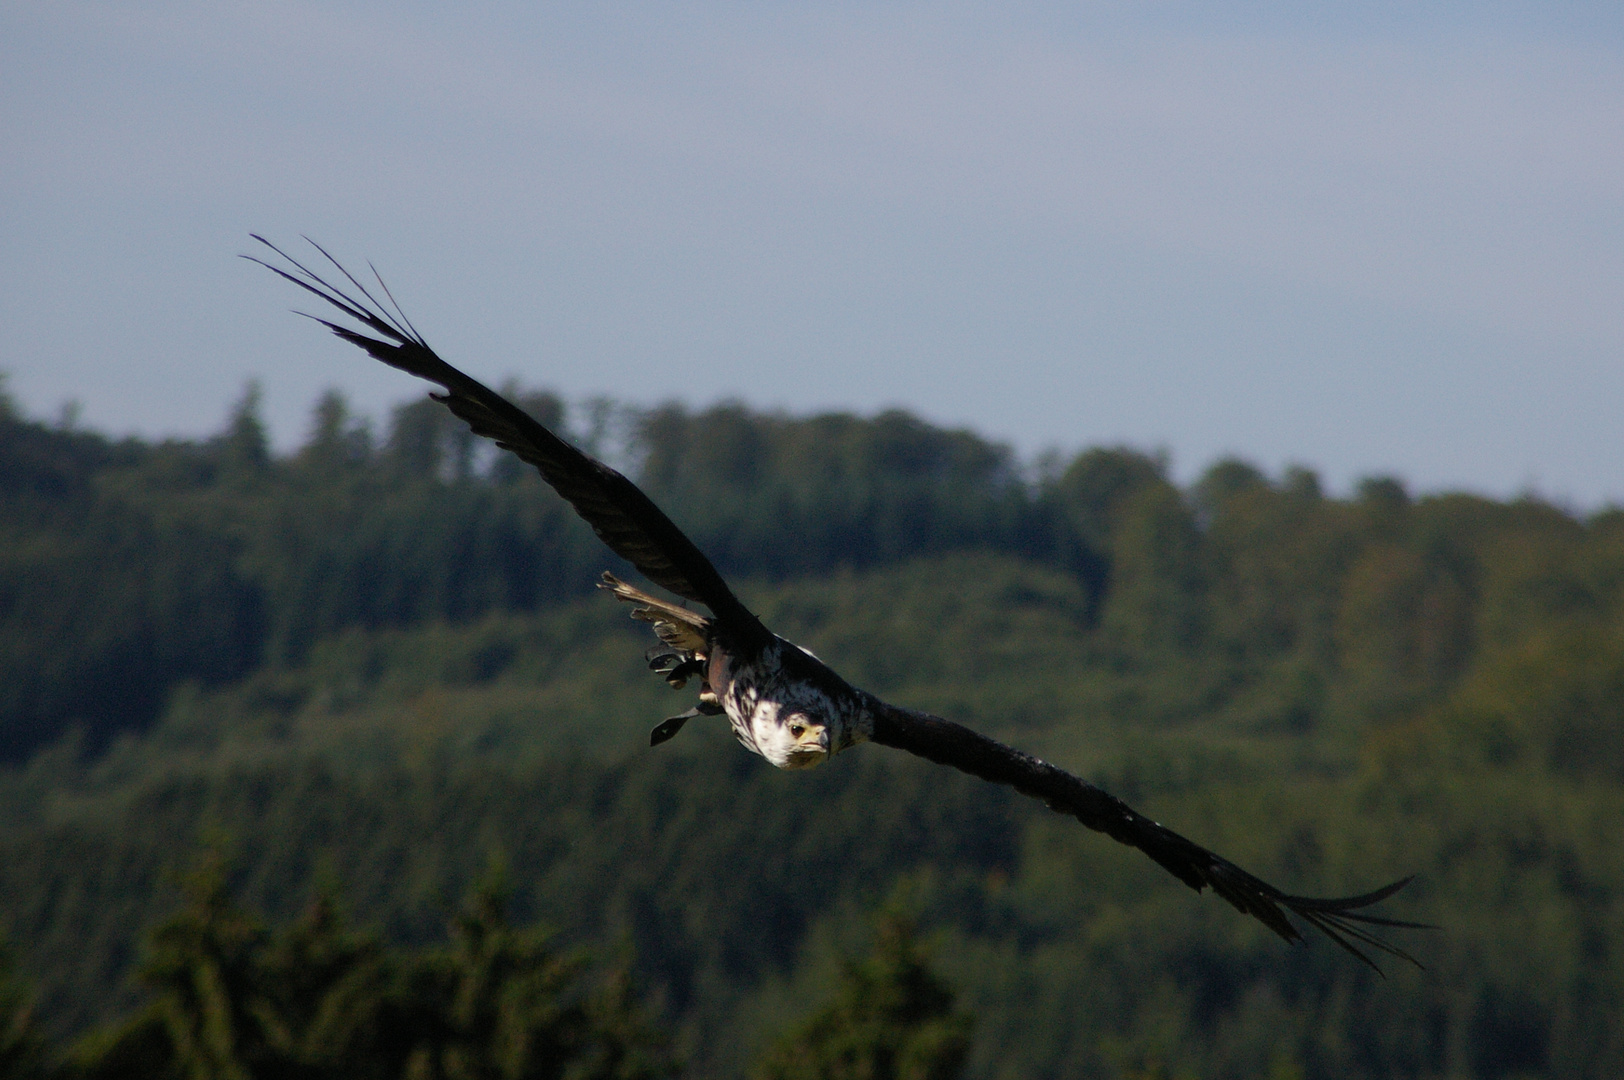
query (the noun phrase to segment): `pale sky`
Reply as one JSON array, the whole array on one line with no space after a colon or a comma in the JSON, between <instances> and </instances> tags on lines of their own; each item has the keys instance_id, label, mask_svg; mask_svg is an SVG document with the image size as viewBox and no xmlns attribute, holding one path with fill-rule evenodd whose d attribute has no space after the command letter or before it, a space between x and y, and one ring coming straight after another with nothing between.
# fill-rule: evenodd
<instances>
[{"instance_id":1,"label":"pale sky","mask_svg":"<svg viewBox=\"0 0 1624 1080\"><path fill-rule=\"evenodd\" d=\"M1624 4L1587 4L587 4L9 0L0 7L0 369L26 412L51 418L73 400L83 425L115 434L198 436L218 431L249 378L259 378L277 445L302 440L315 396L333 386L378 418L419 388L288 312L307 305L284 283L239 258L254 231L291 246L306 233L358 268L374 262L416 325L448 359L482 378L639 403L736 399L795 412L896 406L1035 452L1117 442L1169 452L1181 480L1230 453L1273 471L1295 461L1318 469L1334 492L1366 474L1399 474L1416 490L1534 491L1581 508L1624 501Z\"/></svg>"}]
</instances>

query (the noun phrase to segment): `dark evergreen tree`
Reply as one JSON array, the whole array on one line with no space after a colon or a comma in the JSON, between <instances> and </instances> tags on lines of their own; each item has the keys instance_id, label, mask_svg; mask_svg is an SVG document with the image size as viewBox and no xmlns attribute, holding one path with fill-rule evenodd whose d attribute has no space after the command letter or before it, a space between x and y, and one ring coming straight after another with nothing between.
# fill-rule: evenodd
<instances>
[{"instance_id":1,"label":"dark evergreen tree","mask_svg":"<svg viewBox=\"0 0 1624 1080\"><path fill-rule=\"evenodd\" d=\"M141 977L155 997L137 1016L84 1036L68 1055L69 1072L81 1080L145 1080L156 1077L220 1080L656 1080L676 1074L666 1039L652 1023L620 970L592 985L583 956L559 953L543 930L512 928L505 917L506 892L490 878L475 886L452 921L449 945L415 951L393 950L345 928L330 897L319 898L300 921L281 931L270 930L231 900L218 859L210 858L187 881L188 906L151 932Z\"/></svg>"},{"instance_id":2,"label":"dark evergreen tree","mask_svg":"<svg viewBox=\"0 0 1624 1080\"><path fill-rule=\"evenodd\" d=\"M973 1017L956 1007L954 991L932 970L910 920L893 909L877 916L873 946L869 956L844 965L842 979L831 1001L772 1046L756 1065L755 1080L952 1080L961 1073L970 1048Z\"/></svg>"},{"instance_id":3,"label":"dark evergreen tree","mask_svg":"<svg viewBox=\"0 0 1624 1080\"><path fill-rule=\"evenodd\" d=\"M46 1080L55 1073L50 1067L47 1053L48 1045L37 1019L32 994L17 974L11 951L0 946L0 1080ZM6 401L0 391L0 408L4 408Z\"/></svg>"},{"instance_id":4,"label":"dark evergreen tree","mask_svg":"<svg viewBox=\"0 0 1624 1080\"><path fill-rule=\"evenodd\" d=\"M256 380L249 383L242 397L233 410L225 432L211 440L209 446L219 460L223 477L246 484L262 476L271 464L269 442L260 412L262 389Z\"/></svg>"}]
</instances>

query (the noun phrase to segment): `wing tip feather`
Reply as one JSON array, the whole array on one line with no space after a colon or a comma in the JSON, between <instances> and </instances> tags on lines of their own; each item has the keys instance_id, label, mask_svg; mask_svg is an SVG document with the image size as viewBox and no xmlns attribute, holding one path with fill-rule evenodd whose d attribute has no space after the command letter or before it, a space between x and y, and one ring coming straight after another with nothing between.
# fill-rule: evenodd
<instances>
[{"instance_id":1,"label":"wing tip feather","mask_svg":"<svg viewBox=\"0 0 1624 1080\"><path fill-rule=\"evenodd\" d=\"M1387 974L1378 963L1354 942L1411 964L1422 971L1426 966L1406 950L1380 937L1360 924L1400 929L1439 929L1436 925L1368 914L1358 910L1378 903L1396 894L1416 878L1410 875L1376 890L1350 897L1332 898L1301 897L1279 894L1274 899L1369 967L1385 979Z\"/></svg>"}]
</instances>

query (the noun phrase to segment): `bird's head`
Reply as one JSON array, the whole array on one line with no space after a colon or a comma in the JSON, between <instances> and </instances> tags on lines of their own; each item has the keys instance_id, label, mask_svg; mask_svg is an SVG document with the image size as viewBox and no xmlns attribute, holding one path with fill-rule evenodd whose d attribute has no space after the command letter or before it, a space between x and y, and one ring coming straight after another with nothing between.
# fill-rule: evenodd
<instances>
[{"instance_id":1,"label":"bird's head","mask_svg":"<svg viewBox=\"0 0 1624 1080\"><path fill-rule=\"evenodd\" d=\"M781 769L810 768L871 735L867 696L849 686L809 652L782 639L777 639L742 664L724 650L716 650L709 663L708 685L724 707L739 742Z\"/></svg>"},{"instance_id":2,"label":"bird's head","mask_svg":"<svg viewBox=\"0 0 1624 1080\"><path fill-rule=\"evenodd\" d=\"M805 708L774 702L760 702L750 715L750 732L756 751L778 768L797 769L813 767L825 761L839 744L829 723Z\"/></svg>"}]
</instances>

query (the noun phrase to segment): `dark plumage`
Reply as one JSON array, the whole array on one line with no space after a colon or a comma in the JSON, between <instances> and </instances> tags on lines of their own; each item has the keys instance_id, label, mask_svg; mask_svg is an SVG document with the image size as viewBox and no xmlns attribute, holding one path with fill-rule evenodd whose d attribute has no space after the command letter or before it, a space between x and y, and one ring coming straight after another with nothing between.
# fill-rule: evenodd
<instances>
[{"instance_id":1,"label":"dark plumage","mask_svg":"<svg viewBox=\"0 0 1624 1080\"><path fill-rule=\"evenodd\" d=\"M691 717L726 714L740 742L781 768L809 767L863 740L891 746L1019 791L1146 854L1197 892L1207 887L1290 942L1301 937L1286 913L1294 914L1373 968L1377 967L1360 944L1415 963L1409 954L1374 935L1367 927L1422 928L1423 924L1387 919L1362 911L1402 889L1408 878L1363 895L1333 899L1290 896L1150 819L1080 778L950 721L890 704L851 686L812 654L771 633L737 598L707 558L638 487L621 474L568 444L498 394L444 362L414 329L378 279L387 307L317 245L361 299L348 295L259 236L254 237L290 263L293 271L247 256L357 321L362 331L310 316L381 361L443 387L435 396L473 429L533 466L614 551L660 587L710 609L709 616L647 594L605 573L601 585L634 606L633 617L650 622L662 644L648 653L649 664L677 689L698 678L701 689L696 707L655 727L650 743L671 739Z\"/></svg>"}]
</instances>

